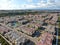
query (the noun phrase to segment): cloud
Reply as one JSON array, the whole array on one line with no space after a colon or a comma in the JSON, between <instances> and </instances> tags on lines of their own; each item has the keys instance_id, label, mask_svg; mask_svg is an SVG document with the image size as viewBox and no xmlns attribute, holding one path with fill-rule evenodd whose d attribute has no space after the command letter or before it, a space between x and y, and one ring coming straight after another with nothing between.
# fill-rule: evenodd
<instances>
[{"instance_id":1,"label":"cloud","mask_svg":"<svg viewBox=\"0 0 60 45\"><path fill-rule=\"evenodd\" d=\"M17 8L17 5L13 4L13 1L12 3L13 0L0 0L0 10L5 9L3 10L8 9L13 9Z\"/></svg>"},{"instance_id":2,"label":"cloud","mask_svg":"<svg viewBox=\"0 0 60 45\"><path fill-rule=\"evenodd\" d=\"M11 10L11 9L34 9L34 8L60 8L60 4L59 3L60 3L60 1L59 0L58 1L56 0L57 1L52 3L52 2L50 2L50 0L47 1L45 4L44 0L43 1L39 1L36 4L34 4L33 0L26 0L26 3L23 4L23 1L22 4L19 3L19 4L17 4L18 2L16 2L16 1L19 1L19 0L0 0L0 10L4 9L4 10L7 10L10 9ZM28 1L30 4L27 4ZM22 1L20 0L20 1ZM15 1L15 2L14 1ZM14 3L13 2L14 2ZM31 3L32 2L32 3Z\"/></svg>"},{"instance_id":3,"label":"cloud","mask_svg":"<svg viewBox=\"0 0 60 45\"><path fill-rule=\"evenodd\" d=\"M40 8L45 8L54 7L55 5L55 3L51 3L49 0L46 4L44 1L41 1L37 3L35 4L37 5L33 4L24 4L19 7L22 7L22 9L26 9L24 8L29 9Z\"/></svg>"},{"instance_id":4,"label":"cloud","mask_svg":"<svg viewBox=\"0 0 60 45\"><path fill-rule=\"evenodd\" d=\"M34 9L34 8L52 8L53 9L53 8L59 8L60 6L59 4L60 3L59 0L58 1L57 0L54 1L55 0L51 1L51 0L47 0L47 2L45 2L45 0L40 1L38 3L36 3L36 5L35 4L26 4L22 6L26 8L33 8ZM58 2L59 2L59 3Z\"/></svg>"},{"instance_id":5,"label":"cloud","mask_svg":"<svg viewBox=\"0 0 60 45\"><path fill-rule=\"evenodd\" d=\"M27 0L27 2L33 2L33 0Z\"/></svg>"}]
</instances>

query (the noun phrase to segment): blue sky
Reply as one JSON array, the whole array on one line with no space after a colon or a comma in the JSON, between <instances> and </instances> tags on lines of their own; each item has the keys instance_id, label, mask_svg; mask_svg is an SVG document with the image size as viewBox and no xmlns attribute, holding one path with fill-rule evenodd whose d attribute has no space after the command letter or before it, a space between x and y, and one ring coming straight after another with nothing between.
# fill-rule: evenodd
<instances>
[{"instance_id":1,"label":"blue sky","mask_svg":"<svg viewBox=\"0 0 60 45\"><path fill-rule=\"evenodd\" d=\"M60 0L0 0L0 10L8 10L12 9L10 10L15 9L39 9L37 8L42 9L60 9Z\"/></svg>"}]
</instances>

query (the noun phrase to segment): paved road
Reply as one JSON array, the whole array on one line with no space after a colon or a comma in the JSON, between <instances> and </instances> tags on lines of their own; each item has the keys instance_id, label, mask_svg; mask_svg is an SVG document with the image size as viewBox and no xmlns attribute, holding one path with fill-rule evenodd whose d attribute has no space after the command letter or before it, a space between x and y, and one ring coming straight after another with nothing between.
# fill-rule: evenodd
<instances>
[{"instance_id":1,"label":"paved road","mask_svg":"<svg viewBox=\"0 0 60 45\"><path fill-rule=\"evenodd\" d=\"M4 39L11 45L13 44L9 42L5 37L0 34L0 36L4 38Z\"/></svg>"}]
</instances>

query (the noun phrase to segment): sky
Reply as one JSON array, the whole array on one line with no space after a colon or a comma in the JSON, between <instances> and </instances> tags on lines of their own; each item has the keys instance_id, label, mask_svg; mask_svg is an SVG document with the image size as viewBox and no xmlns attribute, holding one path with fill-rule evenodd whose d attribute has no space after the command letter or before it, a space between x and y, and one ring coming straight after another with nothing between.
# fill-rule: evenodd
<instances>
[{"instance_id":1,"label":"sky","mask_svg":"<svg viewBox=\"0 0 60 45\"><path fill-rule=\"evenodd\" d=\"M0 0L0 10L6 10L19 9L60 9L60 0Z\"/></svg>"}]
</instances>

